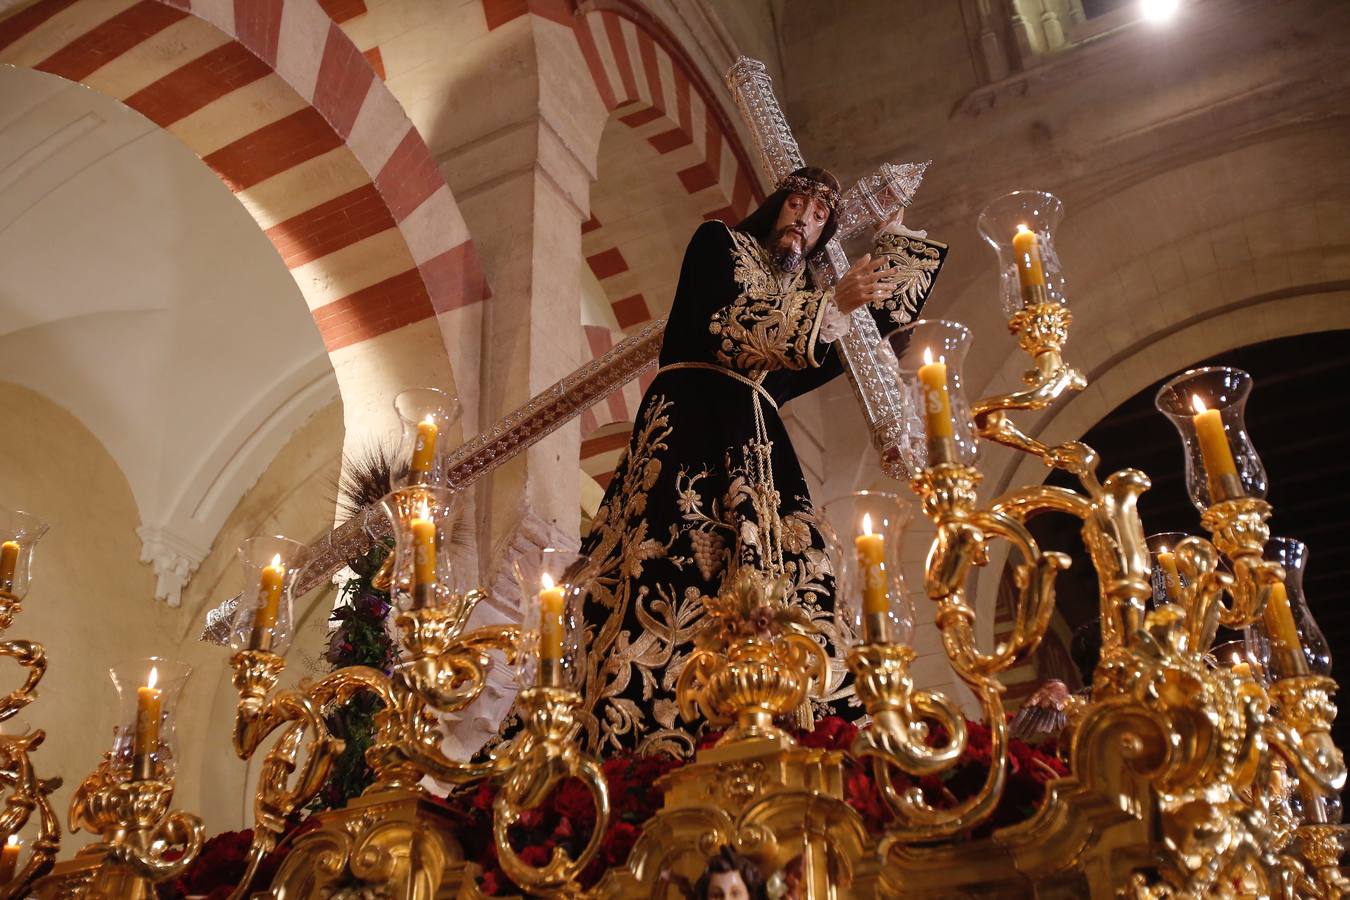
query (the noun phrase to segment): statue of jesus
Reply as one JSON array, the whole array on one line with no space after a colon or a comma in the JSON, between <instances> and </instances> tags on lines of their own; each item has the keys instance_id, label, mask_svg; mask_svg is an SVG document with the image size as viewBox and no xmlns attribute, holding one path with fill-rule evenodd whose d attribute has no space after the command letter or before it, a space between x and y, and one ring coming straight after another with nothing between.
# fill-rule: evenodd
<instances>
[{"instance_id":1,"label":"statue of jesus","mask_svg":"<svg viewBox=\"0 0 1350 900\"><path fill-rule=\"evenodd\" d=\"M696 746L693 724L679 720L673 689L702 618L702 597L716 595L728 573L747 565L788 581L787 597L820 627L823 640L833 643L834 578L803 474L779 414L780 405L825 383L843 371L833 341L848 331L848 313L867 304L883 335L903 324L926 298L947 251L945 246L891 222L903 236L881 260L864 257L831 289L815 285L808 262L835 232L840 193L836 177L822 169L807 166L784 178L764 204L733 228L712 220L697 229L685 254L655 378L645 393L625 456L618 466L582 547L594 579L585 606L584 722L588 749L604 754L622 750L689 756ZM837 671L814 712L841 712L853 693Z\"/></svg>"}]
</instances>

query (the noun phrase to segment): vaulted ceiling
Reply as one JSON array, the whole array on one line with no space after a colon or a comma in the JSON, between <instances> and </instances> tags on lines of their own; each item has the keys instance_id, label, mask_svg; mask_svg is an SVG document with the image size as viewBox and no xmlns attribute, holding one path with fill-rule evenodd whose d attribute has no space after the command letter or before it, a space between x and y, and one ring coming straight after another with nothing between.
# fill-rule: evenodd
<instances>
[{"instance_id":1,"label":"vaulted ceiling","mask_svg":"<svg viewBox=\"0 0 1350 900\"><path fill-rule=\"evenodd\" d=\"M206 554L222 521L296 426L337 395L331 365L295 282L254 221L208 168L166 132L104 95L44 73L0 66L0 377L40 392L74 413L105 445L126 475L138 503L147 552L163 565Z\"/></svg>"}]
</instances>

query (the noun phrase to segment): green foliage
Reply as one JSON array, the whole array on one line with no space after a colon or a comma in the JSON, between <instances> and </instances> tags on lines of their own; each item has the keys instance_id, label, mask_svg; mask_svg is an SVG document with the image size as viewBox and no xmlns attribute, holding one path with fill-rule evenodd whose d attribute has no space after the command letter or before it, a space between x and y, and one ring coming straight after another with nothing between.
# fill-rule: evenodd
<instances>
[{"instance_id":1,"label":"green foliage","mask_svg":"<svg viewBox=\"0 0 1350 900\"><path fill-rule=\"evenodd\" d=\"M337 626L330 637L326 657L335 670L350 666L366 666L389 672L397 659L397 646L385 627L391 606L389 594L374 587L372 581L391 549L379 543L351 567L359 575L345 584L339 601L330 618ZM364 757L375 736L375 717L383 705L373 694L361 693L331 712L328 718L329 729L347 745L338 758L328 781L309 807L311 812L343 807L350 799L361 794L374 778Z\"/></svg>"}]
</instances>

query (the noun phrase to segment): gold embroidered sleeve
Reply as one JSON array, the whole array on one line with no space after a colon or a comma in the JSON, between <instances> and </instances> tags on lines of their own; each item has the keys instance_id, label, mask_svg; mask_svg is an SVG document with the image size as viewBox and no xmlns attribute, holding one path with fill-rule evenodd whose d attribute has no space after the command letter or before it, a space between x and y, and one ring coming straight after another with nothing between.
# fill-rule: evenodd
<instances>
[{"instance_id":1,"label":"gold embroidered sleeve","mask_svg":"<svg viewBox=\"0 0 1350 900\"><path fill-rule=\"evenodd\" d=\"M872 254L874 260L885 263L887 277L895 282L895 288L888 297L872 301L870 305L878 312L889 312L894 325L905 325L913 319L931 290L936 276L944 261L948 245L931 239L891 233L880 234Z\"/></svg>"},{"instance_id":2,"label":"gold embroidered sleeve","mask_svg":"<svg viewBox=\"0 0 1350 900\"><path fill-rule=\"evenodd\" d=\"M733 302L714 312L709 325L709 331L719 339L716 355L720 363L737 371L760 372L777 369L802 369L821 365L816 353L820 328L831 292L806 289L804 272L799 273L786 284L778 283L777 274L754 238L733 231L735 263L734 276L740 290Z\"/></svg>"}]
</instances>

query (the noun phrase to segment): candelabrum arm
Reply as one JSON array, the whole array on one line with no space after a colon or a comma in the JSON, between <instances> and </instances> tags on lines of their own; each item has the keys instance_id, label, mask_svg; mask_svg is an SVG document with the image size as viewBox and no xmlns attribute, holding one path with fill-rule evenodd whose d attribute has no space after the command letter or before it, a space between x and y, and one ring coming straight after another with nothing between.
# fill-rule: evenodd
<instances>
[{"instance_id":1,"label":"candelabrum arm","mask_svg":"<svg viewBox=\"0 0 1350 900\"><path fill-rule=\"evenodd\" d=\"M0 782L6 790L4 810L0 815L0 841L17 834L27 825L34 811L38 813L38 835L29 844L29 857L23 869L6 885L0 888L0 897L25 896L28 887L50 868L59 849L60 830L57 818L47 796L61 784L61 779L43 781L36 776L29 754L44 741L44 732L38 730L23 736L0 736ZM25 640L0 641L0 655L14 660L27 671L23 684L0 699L0 721L8 720L33 701L36 689L47 669L47 657L41 644ZM6 598L2 625L7 628L19 606Z\"/></svg>"},{"instance_id":2,"label":"candelabrum arm","mask_svg":"<svg viewBox=\"0 0 1350 900\"><path fill-rule=\"evenodd\" d=\"M947 464L929 468L913 482L938 530L927 560L925 591L938 605L937 622L948 658L957 674L977 692L991 735L991 764L984 784L976 795L953 809L937 809L928 804L917 787L901 792L895 788L892 766L917 776L936 773L956 763L967 742L961 711L944 698L912 690L903 651L874 645L861 646L849 657L861 699L877 720L876 735L858 738L854 753L871 757L877 784L899 820L882 843L883 853L897 843L932 840L958 833L986 819L999 804L1006 777L1007 725L997 675L1033 651L1045 633L1053 610L1055 576L1070 563L1064 554L1042 551L1028 529L1017 517L999 509L983 510L976 507L977 472L969 467ZM1012 636L990 654L980 651L974 636L975 613L965 601L965 586L972 567L987 562L989 542L996 537L1008 541L1023 560L1017 571L1018 592ZM949 736L944 744L928 748L922 728L926 720L940 723ZM1025 516L1047 504L1044 498L1034 505L1029 496L1011 507ZM1059 505L1081 510L1081 504L1067 492Z\"/></svg>"},{"instance_id":3,"label":"candelabrum arm","mask_svg":"<svg viewBox=\"0 0 1350 900\"><path fill-rule=\"evenodd\" d=\"M1279 679L1270 688L1271 699L1277 711L1267 730L1267 739L1293 767L1301 782L1314 788L1319 795L1330 796L1339 793L1345 785L1347 773L1343 755L1331 739L1330 728L1337 711L1333 700L1337 687L1335 680L1321 676L1306 675Z\"/></svg>"},{"instance_id":4,"label":"candelabrum arm","mask_svg":"<svg viewBox=\"0 0 1350 900\"><path fill-rule=\"evenodd\" d=\"M138 875L156 884L178 878L194 863L205 840L205 830L201 818L178 809L165 814L147 837L143 844L119 843L111 846L107 854L111 861L127 865Z\"/></svg>"},{"instance_id":5,"label":"candelabrum arm","mask_svg":"<svg viewBox=\"0 0 1350 900\"><path fill-rule=\"evenodd\" d=\"M954 519L940 520L928 561L926 584L928 595L938 603L937 621L948 657L959 675L976 684L1015 664L1036 649L1048 626L1054 605L1054 578L1071 563L1066 555L1056 552L1041 552L1029 530L1018 520L996 511L985 511ZM989 536L999 536L1009 541L1025 561L1018 569L1019 590L1014 615L1014 630L1008 641L989 654L979 651L974 634L974 612L965 601L965 583L972 565L986 558Z\"/></svg>"},{"instance_id":6,"label":"candelabrum arm","mask_svg":"<svg viewBox=\"0 0 1350 900\"><path fill-rule=\"evenodd\" d=\"M899 767L908 774L921 777L942 771L955 763L966 746L967 733L964 715L958 706L942 694L915 690L908 668L915 655L914 650L905 644L862 644L850 653L848 664L854 674L857 693L872 719L871 726L859 732L850 749L856 757L873 757ZM947 737L942 743L930 744L931 723L939 725Z\"/></svg>"},{"instance_id":7,"label":"candelabrum arm","mask_svg":"<svg viewBox=\"0 0 1350 900\"><path fill-rule=\"evenodd\" d=\"M233 658L234 680L240 695L235 724L234 746L239 758L249 760L267 738L281 728L281 734L263 761L254 803L255 824L245 872L230 898L237 900L245 896L261 861L271 852L291 815L318 794L329 774L334 761L344 748L344 742L331 734L324 717L324 707L365 691L373 692L389 705L395 700L387 678L376 670L361 666L341 669L304 688L271 692L285 663L278 655L267 651L242 651Z\"/></svg>"},{"instance_id":8,"label":"candelabrum arm","mask_svg":"<svg viewBox=\"0 0 1350 900\"><path fill-rule=\"evenodd\" d=\"M0 898L26 897L33 882L51 868L60 845L60 828L59 821L48 797L62 783L60 778L44 781L37 777L28 753L41 744L45 735L40 729L29 735L17 737L0 737L0 779L7 791L4 810L0 815L0 835L17 834L28 822L35 811L38 817L38 832L36 838L29 842L29 856L25 865L8 884L0 887Z\"/></svg>"},{"instance_id":9,"label":"candelabrum arm","mask_svg":"<svg viewBox=\"0 0 1350 900\"><path fill-rule=\"evenodd\" d=\"M455 636L454 632L434 633L434 611L421 610L399 616L398 623L405 635L405 643L413 657L401 666L399 675L424 703L441 712L458 712L477 699L484 687L492 664L491 651L502 652L510 665L515 663L521 635L520 627L513 625L484 626L462 636Z\"/></svg>"},{"instance_id":10,"label":"candelabrum arm","mask_svg":"<svg viewBox=\"0 0 1350 900\"><path fill-rule=\"evenodd\" d=\"M598 851L608 824L610 810L607 783L598 761L581 751L572 736L576 726L575 714L582 701L576 692L558 688L538 687L522 691L519 698L526 727L509 757L509 773L494 803L494 835L499 861L507 875L529 891L557 892L568 889ZM594 829L586 847L574 860L560 847L555 847L550 860L540 868L524 863L514 851L509 840L509 830L524 811L544 801L563 778L579 778L590 791L596 811Z\"/></svg>"},{"instance_id":11,"label":"candelabrum arm","mask_svg":"<svg viewBox=\"0 0 1350 900\"><path fill-rule=\"evenodd\" d=\"M881 757L873 757L873 773L883 796L897 815L899 823L888 828L879 848L880 854L884 857L894 845L941 839L958 833L979 824L991 815L1002 797L1007 771L1007 720L1000 697L1002 686L992 678L979 687L978 694L990 732L990 765L984 782L979 791L957 806L943 809L935 808L925 801L921 788L916 785L902 792L895 787L889 762Z\"/></svg>"},{"instance_id":12,"label":"candelabrum arm","mask_svg":"<svg viewBox=\"0 0 1350 900\"><path fill-rule=\"evenodd\" d=\"M35 689L45 674L47 663L45 651L41 644L24 640L13 640L0 643L0 656L11 658L28 670L24 684L4 697L0 699L0 721L7 720L32 702Z\"/></svg>"}]
</instances>

